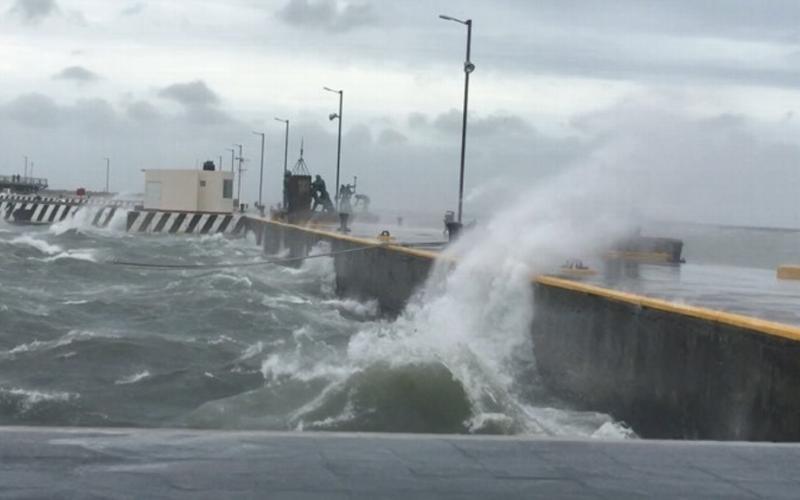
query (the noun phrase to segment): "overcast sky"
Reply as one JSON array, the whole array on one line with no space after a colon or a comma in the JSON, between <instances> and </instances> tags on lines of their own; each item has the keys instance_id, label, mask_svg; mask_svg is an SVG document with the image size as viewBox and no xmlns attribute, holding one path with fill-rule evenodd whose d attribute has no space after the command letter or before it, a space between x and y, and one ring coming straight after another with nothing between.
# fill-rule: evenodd
<instances>
[{"instance_id":1,"label":"overcast sky","mask_svg":"<svg viewBox=\"0 0 800 500\"><path fill-rule=\"evenodd\" d=\"M112 159L112 190L142 191L142 168L195 168L200 161L222 157L229 169L231 144L244 143L246 201L257 197L259 142L252 130L267 132L265 192L269 203L277 200L283 160L283 127L274 116L291 119L290 166L298 156L300 138L305 137L307 165L334 185L336 126L327 116L337 108L337 95L322 91L323 85L344 89L343 179L358 175L359 190L372 196L376 207L440 211L456 207L465 27L436 18L441 13L474 20L473 60L467 164L467 212L483 213L508 195L588 164L603 168L622 186L623 202L637 203L646 215L707 222L800 226L800 126L800 2L779 0L424 0L180 0L0 0L0 173L21 172L25 154L36 164L34 174L48 177L53 188L103 187L106 155Z\"/></svg>"}]
</instances>

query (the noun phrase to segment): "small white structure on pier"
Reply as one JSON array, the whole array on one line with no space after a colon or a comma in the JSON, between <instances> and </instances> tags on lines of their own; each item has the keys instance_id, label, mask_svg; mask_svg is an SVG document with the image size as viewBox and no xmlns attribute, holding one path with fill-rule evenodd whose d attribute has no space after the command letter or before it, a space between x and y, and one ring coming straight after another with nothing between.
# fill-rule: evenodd
<instances>
[{"instance_id":1,"label":"small white structure on pier","mask_svg":"<svg viewBox=\"0 0 800 500\"><path fill-rule=\"evenodd\" d=\"M147 210L176 211L231 214L234 210L233 197L233 173L229 171L211 170L158 169L160 170L145 170L145 192L143 208Z\"/></svg>"}]
</instances>

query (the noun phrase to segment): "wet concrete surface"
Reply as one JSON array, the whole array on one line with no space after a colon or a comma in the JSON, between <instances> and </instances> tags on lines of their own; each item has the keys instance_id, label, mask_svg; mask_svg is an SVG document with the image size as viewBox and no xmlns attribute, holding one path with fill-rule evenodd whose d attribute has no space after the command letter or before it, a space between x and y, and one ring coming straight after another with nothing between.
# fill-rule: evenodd
<instances>
[{"instance_id":1,"label":"wet concrete surface","mask_svg":"<svg viewBox=\"0 0 800 500\"><path fill-rule=\"evenodd\" d=\"M623 268L610 271L605 264L598 264L596 268L601 271L597 276L579 279L581 281L613 289L721 311L736 313L773 321L800 326L800 281L778 280L775 270L708 264L698 264L666 265L626 263Z\"/></svg>"},{"instance_id":2,"label":"wet concrete surface","mask_svg":"<svg viewBox=\"0 0 800 500\"><path fill-rule=\"evenodd\" d=\"M587 499L661 498L723 498L727 499L796 498L800 482L796 472L800 445L628 440L622 441L533 439L504 437L189 431L185 430L137 430L26 428L0 429L0 498L141 498L402 499L554 498Z\"/></svg>"}]
</instances>

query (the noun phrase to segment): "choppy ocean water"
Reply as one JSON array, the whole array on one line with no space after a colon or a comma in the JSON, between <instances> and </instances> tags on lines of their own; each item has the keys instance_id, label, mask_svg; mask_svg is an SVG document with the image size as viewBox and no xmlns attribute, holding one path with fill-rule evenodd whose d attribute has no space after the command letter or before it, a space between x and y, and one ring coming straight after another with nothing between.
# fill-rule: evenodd
<instances>
[{"instance_id":1,"label":"choppy ocean water","mask_svg":"<svg viewBox=\"0 0 800 500\"><path fill-rule=\"evenodd\" d=\"M380 317L375 303L338 298L335 293L333 263L330 257L308 260L298 269L274 265L217 269L168 271L124 267L112 264L113 260L202 264L255 261L264 258L254 243L246 238L129 235L117 229L99 230L77 221L44 229L0 224L0 425L179 427L274 430L499 433L616 437L633 435L624 426L599 413L573 411L548 395L536 380L534 348L525 335L511 334L508 311L499 311L503 320L487 319L498 331L472 331L449 316L464 298L440 296L436 310L417 303L395 321Z\"/></svg>"}]
</instances>

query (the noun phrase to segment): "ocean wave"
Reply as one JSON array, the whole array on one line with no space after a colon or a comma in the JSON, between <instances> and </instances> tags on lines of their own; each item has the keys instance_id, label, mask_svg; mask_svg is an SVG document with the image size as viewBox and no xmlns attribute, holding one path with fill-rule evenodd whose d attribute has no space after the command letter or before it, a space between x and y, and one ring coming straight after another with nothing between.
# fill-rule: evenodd
<instances>
[{"instance_id":1,"label":"ocean wave","mask_svg":"<svg viewBox=\"0 0 800 500\"><path fill-rule=\"evenodd\" d=\"M19 388L6 388L0 387L0 408L7 406L12 406L18 413L26 413L31 411L38 406L48 403L61 403L70 401L79 398L79 394L75 393L56 391L48 391L30 390Z\"/></svg>"},{"instance_id":2,"label":"ocean wave","mask_svg":"<svg viewBox=\"0 0 800 500\"><path fill-rule=\"evenodd\" d=\"M125 385L134 384L151 376L150 372L147 370L142 371L115 381L115 385Z\"/></svg>"},{"instance_id":3,"label":"ocean wave","mask_svg":"<svg viewBox=\"0 0 800 500\"><path fill-rule=\"evenodd\" d=\"M362 302L351 299L332 299L328 300L325 300L321 303L331 306L342 312L345 312L358 317L371 318L377 317L379 314L379 308L377 300L370 300L366 302Z\"/></svg>"},{"instance_id":4,"label":"ocean wave","mask_svg":"<svg viewBox=\"0 0 800 500\"><path fill-rule=\"evenodd\" d=\"M6 352L7 355L15 355L37 351L53 349L74 343L75 342L94 338L103 337L114 338L111 336L102 336L90 331L78 330L72 330L65 335L57 339L45 341L36 340L26 343L18 345Z\"/></svg>"},{"instance_id":5,"label":"ocean wave","mask_svg":"<svg viewBox=\"0 0 800 500\"><path fill-rule=\"evenodd\" d=\"M57 245L49 243L41 239L36 238L28 234L23 234L23 235L16 237L9 242L13 245L32 248L37 250L41 253L52 256L60 253L64 251L63 248Z\"/></svg>"},{"instance_id":6,"label":"ocean wave","mask_svg":"<svg viewBox=\"0 0 800 500\"><path fill-rule=\"evenodd\" d=\"M96 263L98 262L95 250L87 249L80 250L68 250L40 260L44 262L54 262L62 260L73 260Z\"/></svg>"}]
</instances>

